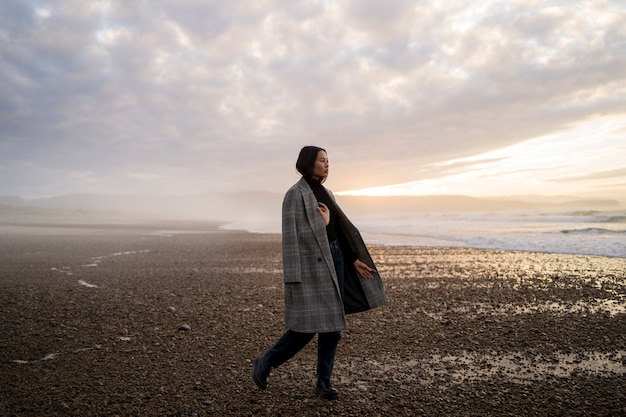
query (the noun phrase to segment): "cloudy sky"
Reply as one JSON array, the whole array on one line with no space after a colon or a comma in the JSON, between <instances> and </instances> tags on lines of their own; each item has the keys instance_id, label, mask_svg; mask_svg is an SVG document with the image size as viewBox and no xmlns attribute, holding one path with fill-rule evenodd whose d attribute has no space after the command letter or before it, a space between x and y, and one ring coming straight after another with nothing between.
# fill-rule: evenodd
<instances>
[{"instance_id":1,"label":"cloudy sky","mask_svg":"<svg viewBox=\"0 0 626 417\"><path fill-rule=\"evenodd\" d=\"M535 1L283 0L109 0L1 0L0 5L0 195L35 197L74 193L133 194L184 194L232 190L284 191L298 179L294 166L299 147L311 144L326 147L332 164L328 185L332 190L379 194L464 194L468 195L561 194L626 198L626 4L622 1Z\"/></svg>"}]
</instances>

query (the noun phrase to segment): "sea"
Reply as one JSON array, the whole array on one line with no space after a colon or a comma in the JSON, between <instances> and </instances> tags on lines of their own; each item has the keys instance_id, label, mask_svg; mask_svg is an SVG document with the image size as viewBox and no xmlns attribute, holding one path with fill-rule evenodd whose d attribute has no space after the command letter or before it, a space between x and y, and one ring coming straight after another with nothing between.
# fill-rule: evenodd
<instances>
[{"instance_id":1,"label":"sea","mask_svg":"<svg viewBox=\"0 0 626 417\"><path fill-rule=\"evenodd\" d=\"M366 243L398 246L445 247L463 247L487 249L591 255L626 258L626 210L612 211L600 211L594 210L565 212L515 211L437 213L418 213L363 216L349 216L360 231ZM262 233L280 233L280 219L266 220L253 219L226 224L223 229L234 229Z\"/></svg>"}]
</instances>

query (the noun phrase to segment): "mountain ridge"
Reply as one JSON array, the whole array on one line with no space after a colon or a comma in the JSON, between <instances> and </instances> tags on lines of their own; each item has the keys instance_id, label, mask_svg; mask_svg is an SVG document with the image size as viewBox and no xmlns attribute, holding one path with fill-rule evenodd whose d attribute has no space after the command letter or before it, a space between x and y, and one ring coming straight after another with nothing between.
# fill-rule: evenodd
<instances>
[{"instance_id":1,"label":"mountain ridge","mask_svg":"<svg viewBox=\"0 0 626 417\"><path fill-rule=\"evenodd\" d=\"M133 196L90 194L73 194L33 199L28 199L12 196L0 196L0 206L4 207L0 213L17 215L15 208L69 211L87 211L111 214L138 215L177 219L206 220L224 220L243 219L254 220L273 219L280 216L283 194L263 191L252 192L213 192L176 196L137 195ZM611 199L591 199L563 196L529 196L528 200L524 200L524 196L513 196L486 198L457 195L425 196L362 196L336 195L337 200L344 211L349 214L391 214L421 212L444 212L533 210L558 211L600 210L609 211L623 209L619 201Z\"/></svg>"}]
</instances>

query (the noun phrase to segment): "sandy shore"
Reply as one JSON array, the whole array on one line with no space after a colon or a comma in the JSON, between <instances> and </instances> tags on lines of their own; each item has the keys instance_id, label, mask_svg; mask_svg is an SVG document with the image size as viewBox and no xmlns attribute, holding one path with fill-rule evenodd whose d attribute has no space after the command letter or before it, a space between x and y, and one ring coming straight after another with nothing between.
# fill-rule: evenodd
<instances>
[{"instance_id":1,"label":"sandy shore","mask_svg":"<svg viewBox=\"0 0 626 417\"><path fill-rule=\"evenodd\" d=\"M314 396L315 344L311 344L292 361L272 373L267 391L259 391L250 379L251 361L283 333L280 236L217 231L202 225L172 232L173 225L132 227L91 226L39 227L1 227L0 252L0 346L0 415L151 416L235 415L432 416L626 416L626 259L494 251L374 246L370 248L385 282L390 304L374 311L350 317L338 351L334 382L342 398L330 403Z\"/></svg>"}]
</instances>

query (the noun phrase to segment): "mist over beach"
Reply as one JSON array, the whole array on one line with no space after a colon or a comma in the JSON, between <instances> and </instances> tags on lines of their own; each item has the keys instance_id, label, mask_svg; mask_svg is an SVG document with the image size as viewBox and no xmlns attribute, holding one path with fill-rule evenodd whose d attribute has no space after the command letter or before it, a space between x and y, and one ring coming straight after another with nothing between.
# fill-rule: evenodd
<instances>
[{"instance_id":1,"label":"mist over beach","mask_svg":"<svg viewBox=\"0 0 626 417\"><path fill-rule=\"evenodd\" d=\"M563 196L551 197L528 196L524 197L476 198L461 196L383 196L379 197L339 195L337 199L343 208L354 220L368 243L400 245L447 247L465 247L598 255L626 257L626 211L619 201L611 199L588 199ZM47 218L72 222L95 221L99 218L109 221L144 221L163 220L184 222L202 221L219 222L224 230L241 230L266 233L281 233L280 216L282 194L262 192L234 192L165 197L151 196L130 196L74 195L40 199L0 198L0 222L7 224L34 221Z\"/></svg>"}]
</instances>

